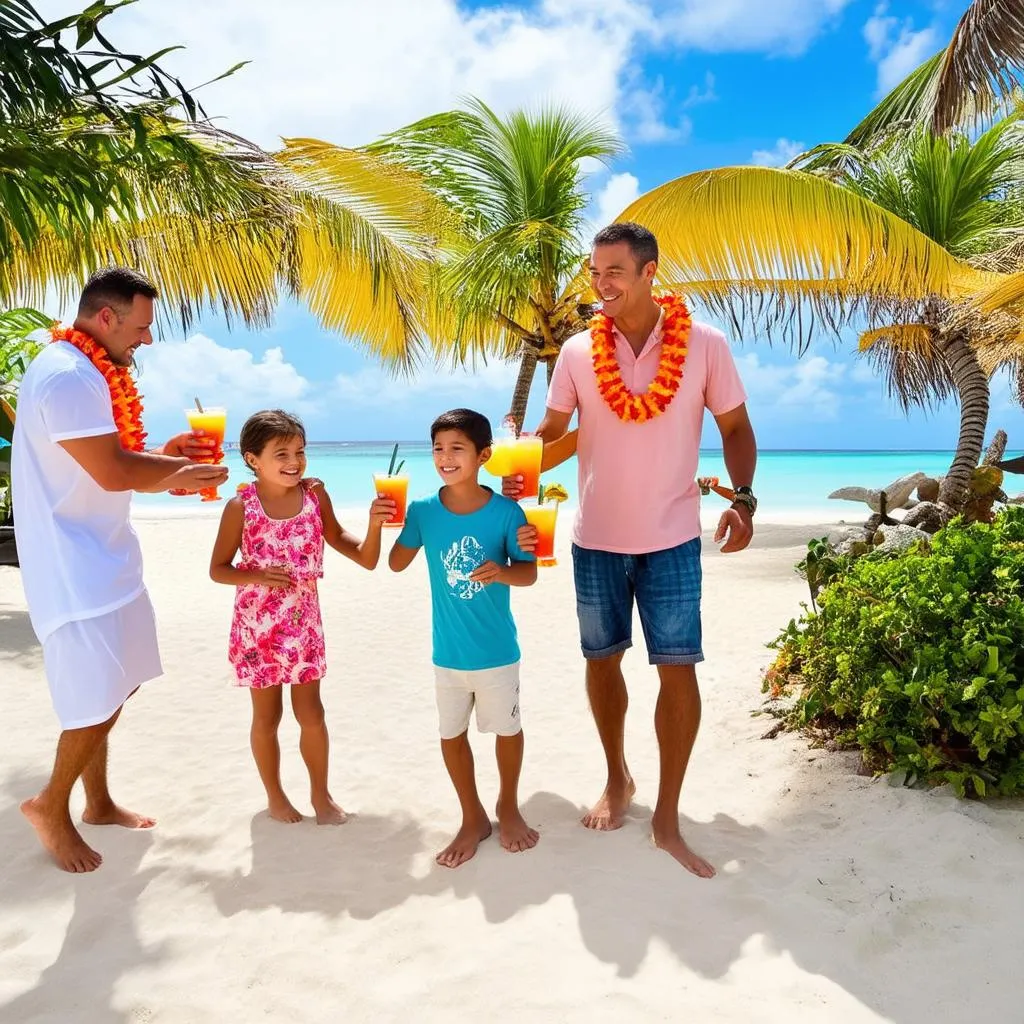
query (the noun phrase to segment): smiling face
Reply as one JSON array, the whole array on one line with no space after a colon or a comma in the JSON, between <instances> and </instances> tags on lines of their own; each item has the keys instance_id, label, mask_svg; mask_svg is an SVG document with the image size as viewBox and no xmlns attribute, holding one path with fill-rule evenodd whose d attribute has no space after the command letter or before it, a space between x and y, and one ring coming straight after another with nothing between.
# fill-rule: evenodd
<instances>
[{"instance_id":1,"label":"smiling face","mask_svg":"<svg viewBox=\"0 0 1024 1024\"><path fill-rule=\"evenodd\" d=\"M152 344L151 326L154 318L154 299L136 293L130 305L104 306L91 318L85 321L86 331L105 348L112 362L119 366L131 366L136 352L140 346Z\"/></svg>"},{"instance_id":2,"label":"smiling face","mask_svg":"<svg viewBox=\"0 0 1024 1024\"><path fill-rule=\"evenodd\" d=\"M272 437L265 445L260 453L246 452L244 456L246 463L255 473L261 483L286 487L298 486L303 478L307 464L305 452L305 441L300 435Z\"/></svg>"},{"instance_id":3,"label":"smiling face","mask_svg":"<svg viewBox=\"0 0 1024 1024\"><path fill-rule=\"evenodd\" d=\"M592 288L601 300L603 312L611 318L630 316L650 306L653 280L658 264L653 260L645 264L639 264L628 242L621 241L616 243L596 245L591 252L590 271Z\"/></svg>"},{"instance_id":4,"label":"smiling face","mask_svg":"<svg viewBox=\"0 0 1024 1024\"><path fill-rule=\"evenodd\" d=\"M492 450L488 447L479 452L471 439L461 431L453 429L438 430L434 437L433 448L434 463L439 475L446 485L452 486L462 483L477 481L479 470L490 456Z\"/></svg>"}]
</instances>

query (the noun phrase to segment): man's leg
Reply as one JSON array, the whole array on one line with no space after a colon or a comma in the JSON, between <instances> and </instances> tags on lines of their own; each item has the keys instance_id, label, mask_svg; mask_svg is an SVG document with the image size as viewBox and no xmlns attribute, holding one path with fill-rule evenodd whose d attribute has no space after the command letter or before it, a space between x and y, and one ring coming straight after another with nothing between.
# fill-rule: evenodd
<instances>
[{"instance_id":1,"label":"man's leg","mask_svg":"<svg viewBox=\"0 0 1024 1024\"><path fill-rule=\"evenodd\" d=\"M53 771L49 782L37 796L23 802L20 809L35 829L42 844L62 870L75 873L92 871L99 867L102 861L101 855L87 845L70 818L69 801L73 786L105 743L107 735L117 717L116 712L110 719L99 725L64 731L59 738Z\"/></svg>"},{"instance_id":2,"label":"man's leg","mask_svg":"<svg viewBox=\"0 0 1024 1024\"><path fill-rule=\"evenodd\" d=\"M605 755L607 768L606 787L599 801L581 820L586 827L600 831L617 829L622 825L635 789L624 755L624 732L628 698L621 668L623 653L632 645L633 581L636 559L632 556L581 548L574 545L572 549L577 606L582 651L586 660L586 686L591 708Z\"/></svg>"},{"instance_id":3,"label":"man's leg","mask_svg":"<svg viewBox=\"0 0 1024 1024\"><path fill-rule=\"evenodd\" d=\"M652 833L656 845L667 852L694 874L708 879L715 874L714 868L690 849L681 837L678 818L678 807L682 784L700 724L701 702L695 667L703 659L700 613L701 584L700 539L696 538L675 548L650 553L639 560L636 577L636 599L651 662L657 666L661 684L655 715L655 725L660 757L660 777L658 797L652 820Z\"/></svg>"},{"instance_id":4,"label":"man's leg","mask_svg":"<svg viewBox=\"0 0 1024 1024\"><path fill-rule=\"evenodd\" d=\"M626 762L624 752L624 734L628 695L621 668L622 652L606 658L586 661L586 685L591 708L605 755L607 768L606 787L600 799L581 821L586 827L597 830L613 830L621 827L635 791L635 786Z\"/></svg>"},{"instance_id":5,"label":"man's leg","mask_svg":"<svg viewBox=\"0 0 1024 1024\"><path fill-rule=\"evenodd\" d=\"M701 700L694 665L658 665L661 684L655 715L655 725L660 757L660 778L657 802L652 818L652 833L656 845L667 852L694 874L706 878L714 877L715 870L708 862L691 850L680 835L678 809L683 780L699 727L701 715Z\"/></svg>"},{"instance_id":6,"label":"man's leg","mask_svg":"<svg viewBox=\"0 0 1024 1024\"><path fill-rule=\"evenodd\" d=\"M118 825L132 829L151 829L156 823L155 819L125 809L115 804L109 792L108 781L109 733L121 713L123 705L110 720L108 732L81 774L86 797L86 805L83 814L83 822L93 825Z\"/></svg>"}]
</instances>

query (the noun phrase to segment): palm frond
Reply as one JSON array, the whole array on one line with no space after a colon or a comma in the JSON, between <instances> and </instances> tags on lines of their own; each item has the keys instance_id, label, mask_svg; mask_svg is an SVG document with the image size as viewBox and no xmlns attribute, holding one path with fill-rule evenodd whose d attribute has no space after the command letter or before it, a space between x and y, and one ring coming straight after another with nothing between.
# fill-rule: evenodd
<instances>
[{"instance_id":1,"label":"palm frond","mask_svg":"<svg viewBox=\"0 0 1024 1024\"><path fill-rule=\"evenodd\" d=\"M892 325L865 333L861 337L859 348L872 365L875 373L883 379L888 395L906 412L915 407L933 408L954 394L955 388L948 362L934 357L939 339L934 329L919 323Z\"/></svg>"},{"instance_id":2,"label":"palm frond","mask_svg":"<svg viewBox=\"0 0 1024 1024\"><path fill-rule=\"evenodd\" d=\"M1001 104L1012 97L1019 88L1019 76L1024 67L1024 8L1018 0L974 0L963 16L945 53L937 81L931 121L933 131L941 133L962 122L967 111L989 118L995 116Z\"/></svg>"},{"instance_id":3,"label":"palm frond","mask_svg":"<svg viewBox=\"0 0 1024 1024\"><path fill-rule=\"evenodd\" d=\"M741 313L749 314L758 303L792 315L776 326L796 346L806 345L807 326L795 300L809 299L832 328L841 326L869 307L895 309L923 301L926 297L958 294L978 278L978 272L954 259L945 249L889 211L816 175L770 168L742 167L701 172L671 181L636 200L619 218L642 222L658 236L662 256L658 279L688 292L698 290L704 300L728 304L741 299Z\"/></svg>"}]
</instances>

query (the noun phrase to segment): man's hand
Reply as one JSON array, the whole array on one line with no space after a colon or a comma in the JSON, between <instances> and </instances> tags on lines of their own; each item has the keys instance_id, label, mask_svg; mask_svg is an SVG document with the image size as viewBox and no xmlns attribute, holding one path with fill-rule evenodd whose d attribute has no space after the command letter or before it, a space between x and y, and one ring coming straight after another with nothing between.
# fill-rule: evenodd
<instances>
[{"instance_id":1,"label":"man's hand","mask_svg":"<svg viewBox=\"0 0 1024 1024\"><path fill-rule=\"evenodd\" d=\"M502 491L503 495L513 500L518 500L520 497L524 488L522 475L515 475L502 478Z\"/></svg>"},{"instance_id":2,"label":"man's hand","mask_svg":"<svg viewBox=\"0 0 1024 1024\"><path fill-rule=\"evenodd\" d=\"M721 548L721 553L731 553L742 550L748 546L753 536L753 526L751 514L745 506L735 506L722 513L714 538L715 543L720 543L725 539L725 543Z\"/></svg>"},{"instance_id":3,"label":"man's hand","mask_svg":"<svg viewBox=\"0 0 1024 1024\"><path fill-rule=\"evenodd\" d=\"M228 467L197 463L189 463L179 469L164 481L162 487L166 490L179 489L193 492L218 486L227 480L229 473Z\"/></svg>"},{"instance_id":4,"label":"man's hand","mask_svg":"<svg viewBox=\"0 0 1024 1024\"><path fill-rule=\"evenodd\" d=\"M500 582L501 576L504 568L493 561L487 561L471 573L470 578L471 581L480 583L486 585L496 582Z\"/></svg>"},{"instance_id":5,"label":"man's hand","mask_svg":"<svg viewBox=\"0 0 1024 1024\"><path fill-rule=\"evenodd\" d=\"M273 566L258 571L259 583L270 588L282 588L291 586L292 580L289 569L285 566Z\"/></svg>"},{"instance_id":6,"label":"man's hand","mask_svg":"<svg viewBox=\"0 0 1024 1024\"><path fill-rule=\"evenodd\" d=\"M536 549L538 540L538 533L536 527L532 525L527 524L518 528L517 533L517 544L519 548L525 552L533 553Z\"/></svg>"},{"instance_id":7,"label":"man's hand","mask_svg":"<svg viewBox=\"0 0 1024 1024\"><path fill-rule=\"evenodd\" d=\"M162 447L159 453L173 457L184 457L192 461L209 456L217 448L216 440L200 430L179 434L168 440Z\"/></svg>"}]
</instances>

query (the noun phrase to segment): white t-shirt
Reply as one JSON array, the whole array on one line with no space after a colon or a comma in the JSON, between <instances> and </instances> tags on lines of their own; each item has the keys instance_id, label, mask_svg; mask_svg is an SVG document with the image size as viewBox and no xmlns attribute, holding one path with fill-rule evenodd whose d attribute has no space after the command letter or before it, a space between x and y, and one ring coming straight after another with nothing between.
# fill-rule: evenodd
<instances>
[{"instance_id":1,"label":"white t-shirt","mask_svg":"<svg viewBox=\"0 0 1024 1024\"><path fill-rule=\"evenodd\" d=\"M106 492L57 442L116 432L107 382L86 356L66 342L48 344L28 368L20 387L12 455L12 489L16 538L22 578L34 631L41 642L66 623L106 614L129 603L143 591L141 548L130 522L131 491Z\"/></svg>"}]
</instances>

